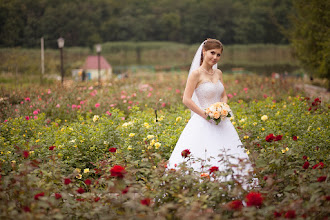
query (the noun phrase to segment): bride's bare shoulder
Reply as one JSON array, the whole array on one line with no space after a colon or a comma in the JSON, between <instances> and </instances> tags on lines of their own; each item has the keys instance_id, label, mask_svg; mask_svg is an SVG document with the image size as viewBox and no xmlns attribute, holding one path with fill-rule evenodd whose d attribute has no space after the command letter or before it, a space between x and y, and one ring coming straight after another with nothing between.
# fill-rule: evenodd
<instances>
[{"instance_id":1,"label":"bride's bare shoulder","mask_svg":"<svg viewBox=\"0 0 330 220\"><path fill-rule=\"evenodd\" d=\"M189 76L190 77L193 79L195 79L195 80L200 78L201 73L200 73L199 69L194 69L196 70L193 70Z\"/></svg>"}]
</instances>

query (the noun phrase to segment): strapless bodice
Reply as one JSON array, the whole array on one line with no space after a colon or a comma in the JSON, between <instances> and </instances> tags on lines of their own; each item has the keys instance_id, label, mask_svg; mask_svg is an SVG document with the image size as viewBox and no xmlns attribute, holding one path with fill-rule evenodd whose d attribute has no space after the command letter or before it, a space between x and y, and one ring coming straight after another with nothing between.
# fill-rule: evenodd
<instances>
[{"instance_id":1,"label":"strapless bodice","mask_svg":"<svg viewBox=\"0 0 330 220\"><path fill-rule=\"evenodd\" d=\"M215 103L221 101L221 96L224 90L224 87L220 81L219 79L216 83L210 82L205 82L199 85L195 90L195 92L201 108L204 109L208 108L210 105Z\"/></svg>"}]
</instances>

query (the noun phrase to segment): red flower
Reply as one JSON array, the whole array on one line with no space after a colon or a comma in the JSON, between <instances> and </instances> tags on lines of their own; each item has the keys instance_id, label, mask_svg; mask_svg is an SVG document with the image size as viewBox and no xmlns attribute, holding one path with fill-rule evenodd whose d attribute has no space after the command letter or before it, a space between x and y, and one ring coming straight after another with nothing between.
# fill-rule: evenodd
<instances>
[{"instance_id":1,"label":"red flower","mask_svg":"<svg viewBox=\"0 0 330 220\"><path fill-rule=\"evenodd\" d=\"M57 146L51 146L50 145L49 150L55 150L53 149Z\"/></svg>"},{"instance_id":2,"label":"red flower","mask_svg":"<svg viewBox=\"0 0 330 220\"><path fill-rule=\"evenodd\" d=\"M263 179L266 181L268 178L268 176L264 176Z\"/></svg>"},{"instance_id":3,"label":"red flower","mask_svg":"<svg viewBox=\"0 0 330 220\"><path fill-rule=\"evenodd\" d=\"M296 218L296 215L295 210L288 210L285 214L285 218L291 219Z\"/></svg>"},{"instance_id":4,"label":"red flower","mask_svg":"<svg viewBox=\"0 0 330 220\"><path fill-rule=\"evenodd\" d=\"M83 182L87 185L90 185L92 183L90 179L87 179Z\"/></svg>"},{"instance_id":5,"label":"red flower","mask_svg":"<svg viewBox=\"0 0 330 220\"><path fill-rule=\"evenodd\" d=\"M275 138L275 136L271 133L267 136L265 137L267 138L265 138L267 142L272 142Z\"/></svg>"},{"instance_id":6,"label":"red flower","mask_svg":"<svg viewBox=\"0 0 330 220\"><path fill-rule=\"evenodd\" d=\"M182 157L187 158L191 153L189 149L186 149L182 151L181 154Z\"/></svg>"},{"instance_id":7,"label":"red flower","mask_svg":"<svg viewBox=\"0 0 330 220\"><path fill-rule=\"evenodd\" d=\"M273 213L275 218L281 217L282 213L280 212L274 211L274 213Z\"/></svg>"},{"instance_id":8,"label":"red flower","mask_svg":"<svg viewBox=\"0 0 330 220\"><path fill-rule=\"evenodd\" d=\"M302 167L305 169L308 169L309 165L310 165L308 161L306 161Z\"/></svg>"},{"instance_id":9,"label":"red flower","mask_svg":"<svg viewBox=\"0 0 330 220\"><path fill-rule=\"evenodd\" d=\"M79 194L83 194L85 191L81 186L77 191Z\"/></svg>"},{"instance_id":10,"label":"red flower","mask_svg":"<svg viewBox=\"0 0 330 220\"><path fill-rule=\"evenodd\" d=\"M55 198L58 199L62 198L62 195L58 193L55 193Z\"/></svg>"},{"instance_id":11,"label":"red flower","mask_svg":"<svg viewBox=\"0 0 330 220\"><path fill-rule=\"evenodd\" d=\"M122 189L122 194L126 194L128 191L129 187L126 187L123 191Z\"/></svg>"},{"instance_id":12,"label":"red flower","mask_svg":"<svg viewBox=\"0 0 330 220\"><path fill-rule=\"evenodd\" d=\"M23 156L25 159L29 157L29 151L23 151Z\"/></svg>"},{"instance_id":13,"label":"red flower","mask_svg":"<svg viewBox=\"0 0 330 220\"><path fill-rule=\"evenodd\" d=\"M315 169L319 167L319 168L323 168L324 167L324 163L323 162L319 162L319 163L314 165L312 168L313 169Z\"/></svg>"},{"instance_id":14,"label":"red flower","mask_svg":"<svg viewBox=\"0 0 330 220\"><path fill-rule=\"evenodd\" d=\"M142 204L143 205L150 206L151 202L151 199L150 198L146 198L142 200L140 200L141 205Z\"/></svg>"},{"instance_id":15,"label":"red flower","mask_svg":"<svg viewBox=\"0 0 330 220\"><path fill-rule=\"evenodd\" d=\"M216 166L212 166L209 170L210 174L216 171L219 171L219 168Z\"/></svg>"},{"instance_id":16,"label":"red flower","mask_svg":"<svg viewBox=\"0 0 330 220\"><path fill-rule=\"evenodd\" d=\"M93 201L98 202L100 199L100 197L97 197L93 199L95 200Z\"/></svg>"},{"instance_id":17,"label":"red flower","mask_svg":"<svg viewBox=\"0 0 330 220\"><path fill-rule=\"evenodd\" d=\"M260 207L262 204L263 199L260 193L256 192L249 192L251 193L247 194L246 198L247 202L247 205L248 207L253 206Z\"/></svg>"},{"instance_id":18,"label":"red flower","mask_svg":"<svg viewBox=\"0 0 330 220\"><path fill-rule=\"evenodd\" d=\"M325 196L325 199L328 201L330 201L330 196Z\"/></svg>"},{"instance_id":19,"label":"red flower","mask_svg":"<svg viewBox=\"0 0 330 220\"><path fill-rule=\"evenodd\" d=\"M109 152L115 153L117 149L114 147L113 147L109 149Z\"/></svg>"},{"instance_id":20,"label":"red flower","mask_svg":"<svg viewBox=\"0 0 330 220\"><path fill-rule=\"evenodd\" d=\"M67 179L64 179L64 184L67 185L71 183L71 180L69 178L65 178Z\"/></svg>"},{"instance_id":21,"label":"red flower","mask_svg":"<svg viewBox=\"0 0 330 220\"><path fill-rule=\"evenodd\" d=\"M39 196L40 197L44 196L45 193L43 192L41 193L39 193L34 196L35 201L36 200L39 200Z\"/></svg>"},{"instance_id":22,"label":"red flower","mask_svg":"<svg viewBox=\"0 0 330 220\"><path fill-rule=\"evenodd\" d=\"M307 160L307 156L305 154L303 157L304 160Z\"/></svg>"},{"instance_id":23,"label":"red flower","mask_svg":"<svg viewBox=\"0 0 330 220\"><path fill-rule=\"evenodd\" d=\"M23 209L24 212L31 212L31 210L28 206L24 206Z\"/></svg>"},{"instance_id":24,"label":"red flower","mask_svg":"<svg viewBox=\"0 0 330 220\"><path fill-rule=\"evenodd\" d=\"M227 207L231 210L241 210L243 206L243 204L241 200L236 200L229 202L227 205Z\"/></svg>"},{"instance_id":25,"label":"red flower","mask_svg":"<svg viewBox=\"0 0 330 220\"><path fill-rule=\"evenodd\" d=\"M282 139L283 135L278 135L275 137L275 141L278 141Z\"/></svg>"},{"instance_id":26,"label":"red flower","mask_svg":"<svg viewBox=\"0 0 330 220\"><path fill-rule=\"evenodd\" d=\"M295 141L298 139L297 136L293 136L292 139Z\"/></svg>"},{"instance_id":27,"label":"red flower","mask_svg":"<svg viewBox=\"0 0 330 220\"><path fill-rule=\"evenodd\" d=\"M324 182L325 181L327 177L325 176L322 176L318 177L317 181L320 182Z\"/></svg>"},{"instance_id":28,"label":"red flower","mask_svg":"<svg viewBox=\"0 0 330 220\"><path fill-rule=\"evenodd\" d=\"M111 168L110 173L111 171L111 176L121 178L123 178L125 173L126 173L125 168L119 165L115 165L115 166Z\"/></svg>"}]
</instances>

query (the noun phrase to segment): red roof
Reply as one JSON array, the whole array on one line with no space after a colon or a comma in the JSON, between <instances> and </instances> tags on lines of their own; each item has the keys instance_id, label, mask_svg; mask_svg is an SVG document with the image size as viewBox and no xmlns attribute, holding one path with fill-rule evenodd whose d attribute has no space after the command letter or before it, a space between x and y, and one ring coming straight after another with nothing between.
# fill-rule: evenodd
<instances>
[{"instance_id":1,"label":"red roof","mask_svg":"<svg viewBox=\"0 0 330 220\"><path fill-rule=\"evenodd\" d=\"M86 59L85 63L83 67L83 69L98 69L98 56L88 56ZM111 66L106 60L103 56L100 56L100 69L107 69L111 68Z\"/></svg>"}]
</instances>

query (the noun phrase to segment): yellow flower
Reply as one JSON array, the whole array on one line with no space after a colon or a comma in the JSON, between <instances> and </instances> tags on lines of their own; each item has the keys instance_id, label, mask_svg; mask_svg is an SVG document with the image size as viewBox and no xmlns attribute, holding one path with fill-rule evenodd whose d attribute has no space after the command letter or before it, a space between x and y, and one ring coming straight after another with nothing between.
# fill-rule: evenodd
<instances>
[{"instance_id":1,"label":"yellow flower","mask_svg":"<svg viewBox=\"0 0 330 220\"><path fill-rule=\"evenodd\" d=\"M82 177L81 173L80 175L79 173L76 177L77 179L81 179Z\"/></svg>"},{"instance_id":2,"label":"yellow flower","mask_svg":"<svg viewBox=\"0 0 330 220\"><path fill-rule=\"evenodd\" d=\"M31 151L28 153L33 154L34 154L34 151Z\"/></svg>"},{"instance_id":3,"label":"yellow flower","mask_svg":"<svg viewBox=\"0 0 330 220\"><path fill-rule=\"evenodd\" d=\"M150 128L150 126L146 121L144 124L144 127L149 128Z\"/></svg>"},{"instance_id":4,"label":"yellow flower","mask_svg":"<svg viewBox=\"0 0 330 220\"><path fill-rule=\"evenodd\" d=\"M321 130L320 127L316 128L320 131Z\"/></svg>"},{"instance_id":5,"label":"yellow flower","mask_svg":"<svg viewBox=\"0 0 330 220\"><path fill-rule=\"evenodd\" d=\"M176 122L178 122L182 120L182 117L177 117L176 120Z\"/></svg>"},{"instance_id":6,"label":"yellow flower","mask_svg":"<svg viewBox=\"0 0 330 220\"><path fill-rule=\"evenodd\" d=\"M237 124L235 123L237 122L232 122L233 125Z\"/></svg>"},{"instance_id":7,"label":"yellow flower","mask_svg":"<svg viewBox=\"0 0 330 220\"><path fill-rule=\"evenodd\" d=\"M61 157L64 155L62 153L58 153L58 156Z\"/></svg>"},{"instance_id":8,"label":"yellow flower","mask_svg":"<svg viewBox=\"0 0 330 220\"><path fill-rule=\"evenodd\" d=\"M260 129L263 131L265 131L265 128Z\"/></svg>"},{"instance_id":9,"label":"yellow flower","mask_svg":"<svg viewBox=\"0 0 330 220\"><path fill-rule=\"evenodd\" d=\"M130 132L129 137L134 137L135 135L135 133L131 133Z\"/></svg>"},{"instance_id":10,"label":"yellow flower","mask_svg":"<svg viewBox=\"0 0 330 220\"><path fill-rule=\"evenodd\" d=\"M152 146L155 144L155 140L153 138L150 143L151 147Z\"/></svg>"},{"instance_id":11,"label":"yellow flower","mask_svg":"<svg viewBox=\"0 0 330 220\"><path fill-rule=\"evenodd\" d=\"M250 153L249 149L248 151L247 149L246 154L249 155Z\"/></svg>"},{"instance_id":12,"label":"yellow flower","mask_svg":"<svg viewBox=\"0 0 330 220\"><path fill-rule=\"evenodd\" d=\"M155 148L158 149L161 145L161 143L157 142L155 144Z\"/></svg>"},{"instance_id":13,"label":"yellow flower","mask_svg":"<svg viewBox=\"0 0 330 220\"><path fill-rule=\"evenodd\" d=\"M283 108L286 108L286 105L283 105Z\"/></svg>"},{"instance_id":14,"label":"yellow flower","mask_svg":"<svg viewBox=\"0 0 330 220\"><path fill-rule=\"evenodd\" d=\"M12 151L7 151L7 154L10 154L11 152Z\"/></svg>"},{"instance_id":15,"label":"yellow flower","mask_svg":"<svg viewBox=\"0 0 330 220\"><path fill-rule=\"evenodd\" d=\"M84 169L84 173L89 173L89 168L85 168L87 169Z\"/></svg>"},{"instance_id":16,"label":"yellow flower","mask_svg":"<svg viewBox=\"0 0 330 220\"><path fill-rule=\"evenodd\" d=\"M152 146L148 146L147 150L148 148L149 150L152 149Z\"/></svg>"},{"instance_id":17,"label":"yellow flower","mask_svg":"<svg viewBox=\"0 0 330 220\"><path fill-rule=\"evenodd\" d=\"M289 151L289 148L287 146L285 150L288 151Z\"/></svg>"},{"instance_id":18,"label":"yellow flower","mask_svg":"<svg viewBox=\"0 0 330 220\"><path fill-rule=\"evenodd\" d=\"M245 122L245 119L242 119L238 121L241 123Z\"/></svg>"},{"instance_id":19,"label":"yellow flower","mask_svg":"<svg viewBox=\"0 0 330 220\"><path fill-rule=\"evenodd\" d=\"M16 163L16 161L14 160L10 161L13 163Z\"/></svg>"},{"instance_id":20,"label":"yellow flower","mask_svg":"<svg viewBox=\"0 0 330 220\"><path fill-rule=\"evenodd\" d=\"M36 142L37 143L41 140L39 139L37 139Z\"/></svg>"},{"instance_id":21,"label":"yellow flower","mask_svg":"<svg viewBox=\"0 0 330 220\"><path fill-rule=\"evenodd\" d=\"M79 168L75 168L75 172L76 170L79 174L81 171L81 169Z\"/></svg>"},{"instance_id":22,"label":"yellow flower","mask_svg":"<svg viewBox=\"0 0 330 220\"><path fill-rule=\"evenodd\" d=\"M257 125L257 122L254 122L253 124L254 126Z\"/></svg>"},{"instance_id":23,"label":"yellow flower","mask_svg":"<svg viewBox=\"0 0 330 220\"><path fill-rule=\"evenodd\" d=\"M131 150L132 150L132 147L130 146L126 149Z\"/></svg>"},{"instance_id":24,"label":"yellow flower","mask_svg":"<svg viewBox=\"0 0 330 220\"><path fill-rule=\"evenodd\" d=\"M153 166L153 169L156 169L156 166Z\"/></svg>"},{"instance_id":25,"label":"yellow flower","mask_svg":"<svg viewBox=\"0 0 330 220\"><path fill-rule=\"evenodd\" d=\"M282 149L282 153L285 153L287 151L284 149Z\"/></svg>"},{"instance_id":26,"label":"yellow flower","mask_svg":"<svg viewBox=\"0 0 330 220\"><path fill-rule=\"evenodd\" d=\"M263 115L261 118L262 121L266 121L268 118L268 116L267 115Z\"/></svg>"},{"instance_id":27,"label":"yellow flower","mask_svg":"<svg viewBox=\"0 0 330 220\"><path fill-rule=\"evenodd\" d=\"M147 137L149 140L154 138L154 135L148 135Z\"/></svg>"}]
</instances>

